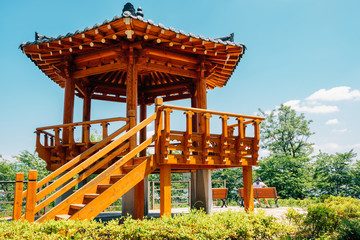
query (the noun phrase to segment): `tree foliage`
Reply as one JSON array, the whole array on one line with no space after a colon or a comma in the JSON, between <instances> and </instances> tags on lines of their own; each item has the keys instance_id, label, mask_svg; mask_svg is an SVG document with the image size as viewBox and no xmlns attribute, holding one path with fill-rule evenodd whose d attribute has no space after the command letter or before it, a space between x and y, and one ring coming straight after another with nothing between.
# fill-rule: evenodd
<instances>
[{"instance_id":1,"label":"tree foliage","mask_svg":"<svg viewBox=\"0 0 360 240\"><path fill-rule=\"evenodd\" d=\"M358 177L359 173L356 168L352 168L351 164L356 156L352 149L351 151L343 153L329 154L320 152L315 158L314 170L313 179L314 186L316 191L320 194L338 195L349 196L353 195L355 192L351 190L356 189L356 184L354 180Z\"/></svg>"},{"instance_id":2,"label":"tree foliage","mask_svg":"<svg viewBox=\"0 0 360 240\"><path fill-rule=\"evenodd\" d=\"M212 179L213 181L220 180L226 180L226 186L229 190L228 195L228 200L231 201L236 201L238 198L238 191L237 189L242 187L243 185L243 173L241 168L230 168L226 169L222 169L212 172ZM214 184L214 187L221 187L219 186L215 186Z\"/></svg>"},{"instance_id":3,"label":"tree foliage","mask_svg":"<svg viewBox=\"0 0 360 240\"><path fill-rule=\"evenodd\" d=\"M308 138L313 134L310 130L310 124L313 120L306 120L304 114L297 114L295 110L291 109L289 106L281 105L280 107L275 109L268 114L261 110L260 111L266 119L261 125L261 134L262 146L273 154L297 157L303 155L309 155L312 151L312 143L307 142Z\"/></svg>"},{"instance_id":4,"label":"tree foliage","mask_svg":"<svg viewBox=\"0 0 360 240\"><path fill-rule=\"evenodd\" d=\"M299 158L301 157L295 158L291 156L285 156L273 155L266 158L259 162L259 168L256 172L256 175L260 177L268 187L276 187L278 195L282 198L298 198L302 199L306 197L308 192L307 192L309 181L309 172L308 163L309 159L305 157Z\"/></svg>"}]
</instances>

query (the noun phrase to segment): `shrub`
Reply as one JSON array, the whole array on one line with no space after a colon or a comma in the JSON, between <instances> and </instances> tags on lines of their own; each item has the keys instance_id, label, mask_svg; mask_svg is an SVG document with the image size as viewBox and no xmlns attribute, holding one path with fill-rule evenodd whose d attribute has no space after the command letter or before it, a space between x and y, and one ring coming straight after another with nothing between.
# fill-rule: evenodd
<instances>
[{"instance_id":1,"label":"shrub","mask_svg":"<svg viewBox=\"0 0 360 240\"><path fill-rule=\"evenodd\" d=\"M225 212L208 215L201 211L193 211L189 214L177 215L171 218L165 217L156 219L134 220L127 217L121 225L118 220L109 221L105 224L93 221L55 221L51 220L41 224L31 224L27 222L0 222L0 239L279 239L290 235L293 230L291 226L283 223L271 216L266 216L263 211L256 213L234 212Z\"/></svg>"},{"instance_id":2,"label":"shrub","mask_svg":"<svg viewBox=\"0 0 360 240\"><path fill-rule=\"evenodd\" d=\"M357 229L358 225L358 219L360 216L360 201L356 199L348 197L342 197L329 196L325 197L309 199L308 202L307 213L303 214L298 213L292 209L289 209L286 216L290 223L297 228L297 235L304 238L319 238L317 237L326 238L324 237L334 238L341 234L345 236L354 234L355 235L359 233L360 229Z\"/></svg>"}]
</instances>

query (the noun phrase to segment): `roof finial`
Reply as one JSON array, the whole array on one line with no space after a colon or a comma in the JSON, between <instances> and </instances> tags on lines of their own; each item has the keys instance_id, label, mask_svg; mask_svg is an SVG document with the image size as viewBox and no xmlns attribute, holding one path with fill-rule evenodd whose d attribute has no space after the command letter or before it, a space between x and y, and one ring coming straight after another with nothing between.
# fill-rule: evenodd
<instances>
[{"instance_id":1,"label":"roof finial","mask_svg":"<svg viewBox=\"0 0 360 240\"><path fill-rule=\"evenodd\" d=\"M144 16L144 14L143 14L141 6L139 6L137 10L137 16L145 17Z\"/></svg>"},{"instance_id":2,"label":"roof finial","mask_svg":"<svg viewBox=\"0 0 360 240\"><path fill-rule=\"evenodd\" d=\"M125 4L123 10L123 15L128 15L129 13L133 16L136 16L134 6L129 2Z\"/></svg>"}]
</instances>

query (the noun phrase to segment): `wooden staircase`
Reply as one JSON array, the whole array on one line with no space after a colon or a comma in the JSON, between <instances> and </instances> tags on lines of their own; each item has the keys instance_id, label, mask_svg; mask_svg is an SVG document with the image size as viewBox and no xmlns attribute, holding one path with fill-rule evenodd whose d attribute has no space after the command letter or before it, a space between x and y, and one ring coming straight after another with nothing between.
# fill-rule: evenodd
<instances>
[{"instance_id":1,"label":"wooden staircase","mask_svg":"<svg viewBox=\"0 0 360 240\"><path fill-rule=\"evenodd\" d=\"M103 172L90 182L77 191L46 214L36 221L41 222L50 219L77 219L81 220L86 219L90 219L95 217L109 206L137 184L153 171L157 167L152 156L144 158L144 159L141 163L127 173L124 173L123 167L119 167L121 160Z\"/></svg>"},{"instance_id":2,"label":"wooden staircase","mask_svg":"<svg viewBox=\"0 0 360 240\"><path fill-rule=\"evenodd\" d=\"M37 182L37 171L29 171L27 191L23 191L23 174L19 173L16 178L13 220L24 219L33 222L36 214L84 180L93 174L99 173L97 176L42 216L36 221L41 222L51 219L91 219L95 217L131 189L135 187L135 199L139 199L135 206L141 205L142 199L140 182L152 172L160 172L160 207L160 214L171 214L171 171L189 171L197 169L214 169L236 167L243 167L244 177L247 188L246 208L251 210L251 198L250 191L252 166L258 165L258 155L260 135L259 125L263 118L258 117L213 111L209 110L166 105L156 104L155 113L137 125L131 120L123 119L127 124L67 162L62 165L45 178ZM172 130L170 124L170 115L174 110L184 112L186 131ZM136 145L136 134L142 130L154 121L154 135ZM221 119L222 130L221 134L210 134L210 118L214 115ZM138 154L150 146L155 147L155 155L140 158ZM198 116L201 127L193 132L192 116ZM143 213L141 209L135 207L134 217L141 217ZM22 201L26 198L25 214L21 215ZM249 126L253 126L253 131L248 131ZM227 123L233 120L234 124ZM131 121L134 127L130 128Z\"/></svg>"},{"instance_id":3,"label":"wooden staircase","mask_svg":"<svg viewBox=\"0 0 360 240\"><path fill-rule=\"evenodd\" d=\"M29 174L29 180L28 189L22 193L22 185L17 184L17 189L15 194L13 220L25 219L31 222L34 221L35 215L51 203L85 179L100 169L105 169L93 179L39 218L36 222L41 222L51 219L91 219L95 217L136 185L157 168L154 156L144 157L137 157L140 152L157 140L156 135L150 137L137 146L132 148L130 142L138 132L156 119L156 113L129 130L129 123L112 134L71 160L40 181L36 183L37 172L32 170ZM21 217L21 205L24 198L26 198L26 203L25 214ZM128 130L127 132L123 134L124 130Z\"/></svg>"}]
</instances>

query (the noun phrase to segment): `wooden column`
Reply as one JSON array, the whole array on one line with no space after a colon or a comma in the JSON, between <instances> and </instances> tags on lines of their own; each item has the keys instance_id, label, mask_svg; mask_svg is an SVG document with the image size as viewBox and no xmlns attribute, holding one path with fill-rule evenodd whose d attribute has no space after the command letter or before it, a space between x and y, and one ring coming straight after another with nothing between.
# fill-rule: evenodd
<instances>
[{"instance_id":1,"label":"wooden column","mask_svg":"<svg viewBox=\"0 0 360 240\"><path fill-rule=\"evenodd\" d=\"M36 170L30 170L28 176L27 193L26 200L25 219L30 222L34 222L35 214L36 196L37 178L37 174L38 174Z\"/></svg>"},{"instance_id":2,"label":"wooden column","mask_svg":"<svg viewBox=\"0 0 360 240\"><path fill-rule=\"evenodd\" d=\"M129 123L130 129L136 126L137 122L137 116L138 94L138 85L137 68L135 59L134 54L134 49L130 45L129 49L128 62L126 80L126 104L127 116L130 120ZM135 215L135 207L136 201L135 193L135 187L129 191L123 196L122 201L122 215L125 216L129 214L135 217L140 217ZM137 139L136 134L129 139L130 146L130 150L134 149L137 145Z\"/></svg>"},{"instance_id":3,"label":"wooden column","mask_svg":"<svg viewBox=\"0 0 360 240\"><path fill-rule=\"evenodd\" d=\"M135 206L134 212L135 210L134 217L136 219L143 219L145 213L147 216L147 202L148 202L145 198L148 189L147 188L147 184L148 182L147 177L145 179L141 181L136 185L134 189L135 193ZM140 122L146 119L146 114L147 107L146 109L146 105L143 100L140 106ZM147 135L146 132L147 128L145 126L140 132L140 143L146 140ZM144 150L140 152L140 157L145 157L146 155L146 147Z\"/></svg>"},{"instance_id":4,"label":"wooden column","mask_svg":"<svg viewBox=\"0 0 360 240\"><path fill-rule=\"evenodd\" d=\"M91 119L91 93L89 92L84 96L83 103L83 121L90 121Z\"/></svg>"},{"instance_id":5,"label":"wooden column","mask_svg":"<svg viewBox=\"0 0 360 240\"><path fill-rule=\"evenodd\" d=\"M200 169L196 171L196 198L195 202L196 202L195 208L202 208L208 213L210 213L212 208L212 196L211 175L211 171L207 169ZM205 70L204 62L201 63L200 74L199 78L196 84L196 91L195 95L198 108L207 109L206 83ZM199 132L205 133L206 127L205 117L198 116Z\"/></svg>"},{"instance_id":6,"label":"wooden column","mask_svg":"<svg viewBox=\"0 0 360 240\"><path fill-rule=\"evenodd\" d=\"M254 211L254 200L253 191L252 172L252 166L244 166L243 169L243 175L244 193L244 205L245 211Z\"/></svg>"},{"instance_id":7,"label":"wooden column","mask_svg":"<svg viewBox=\"0 0 360 240\"><path fill-rule=\"evenodd\" d=\"M160 166L160 216L171 216L171 165L165 164L161 165Z\"/></svg>"},{"instance_id":8,"label":"wooden column","mask_svg":"<svg viewBox=\"0 0 360 240\"><path fill-rule=\"evenodd\" d=\"M73 123L74 107L75 87L75 81L70 76L68 69L69 65L67 61L67 68L65 69L66 79L65 85L64 102L63 122L64 124L69 123ZM64 144L68 143L68 135L69 137L68 129L63 129L63 134L62 139Z\"/></svg>"},{"instance_id":9,"label":"wooden column","mask_svg":"<svg viewBox=\"0 0 360 240\"><path fill-rule=\"evenodd\" d=\"M191 194L190 201L191 205L190 203L191 208L193 208L195 207L196 199L196 172L191 172L191 190L190 194ZM199 123L198 118L198 114L194 114L194 115L192 118L192 131L194 132L198 132L198 127ZM194 108L198 108L196 91L196 87L195 87L192 94L191 103L191 107ZM194 141L193 145L196 144ZM197 153L193 153L194 155Z\"/></svg>"},{"instance_id":10,"label":"wooden column","mask_svg":"<svg viewBox=\"0 0 360 240\"><path fill-rule=\"evenodd\" d=\"M23 189L24 173L17 173L16 175L15 192L13 210L13 220L18 220L21 218L22 210L22 200Z\"/></svg>"}]
</instances>

